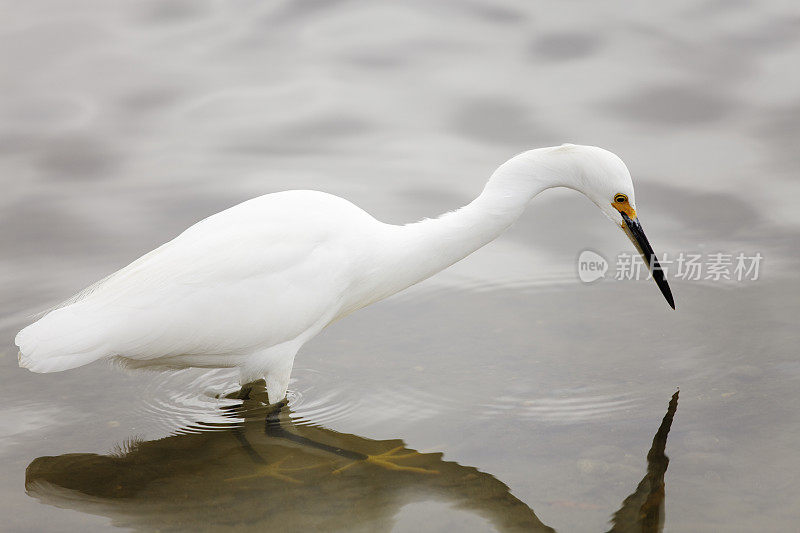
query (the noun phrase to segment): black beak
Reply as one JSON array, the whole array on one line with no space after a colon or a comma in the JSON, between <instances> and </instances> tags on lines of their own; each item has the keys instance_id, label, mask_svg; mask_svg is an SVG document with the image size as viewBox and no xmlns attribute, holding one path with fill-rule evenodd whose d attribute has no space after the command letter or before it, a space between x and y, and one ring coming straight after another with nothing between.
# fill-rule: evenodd
<instances>
[{"instance_id":1,"label":"black beak","mask_svg":"<svg viewBox=\"0 0 800 533\"><path fill-rule=\"evenodd\" d=\"M675 306L673 297L663 271L653 250L637 218L632 220L627 214L620 212L625 223L623 229L641 254L644 260L651 272L652 276L671 308L674 310Z\"/></svg>"}]
</instances>

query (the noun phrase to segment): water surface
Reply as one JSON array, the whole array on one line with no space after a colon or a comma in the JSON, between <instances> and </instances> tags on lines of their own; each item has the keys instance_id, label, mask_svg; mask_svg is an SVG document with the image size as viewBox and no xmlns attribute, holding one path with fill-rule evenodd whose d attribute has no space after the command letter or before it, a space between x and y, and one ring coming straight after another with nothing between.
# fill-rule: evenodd
<instances>
[{"instance_id":1,"label":"water surface","mask_svg":"<svg viewBox=\"0 0 800 533\"><path fill-rule=\"evenodd\" d=\"M796 354L800 288L797 276L798 209L800 13L792 2L676 2L639 8L608 2L296 2L33 2L10 5L0 27L0 181L0 347L0 512L9 531L195 530L320 528L354 530L477 531L531 528L577 531L623 530L644 516L652 530L691 531L791 531L799 520L800 368ZM678 311L669 310L651 280L579 282L575 258L587 248L612 259L632 246L588 201L569 191L547 191L506 235L444 273L330 326L298 354L287 408L276 414L224 398L236 385L231 372L130 373L99 363L62 374L36 375L18 368L12 338L30 317L153 248L203 217L259 194L294 188L320 189L348 198L384 221L400 223L438 214L470 201L497 165L520 150L565 142L602 145L622 155L634 177L642 222L657 253L761 253L764 258L757 281L671 280ZM669 431L658 431L670 398L680 386L680 402Z\"/></svg>"}]
</instances>

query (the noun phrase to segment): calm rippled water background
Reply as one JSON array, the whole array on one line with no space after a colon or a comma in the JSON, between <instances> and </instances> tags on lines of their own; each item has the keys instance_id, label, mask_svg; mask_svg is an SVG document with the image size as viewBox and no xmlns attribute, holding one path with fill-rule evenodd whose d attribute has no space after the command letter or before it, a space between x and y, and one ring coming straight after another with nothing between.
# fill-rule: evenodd
<instances>
[{"instance_id":1,"label":"calm rippled water background","mask_svg":"<svg viewBox=\"0 0 800 533\"><path fill-rule=\"evenodd\" d=\"M795 531L800 517L800 364L797 353L800 124L800 13L795 2L730 0L657 3L478 1L397 2L319 1L218 2L212 1L63 2L0 3L0 184L0 510L3 531L218 530L476 531L551 527L563 532L602 531L630 495L649 482L647 454L677 387L681 396L666 446L665 531ZM441 275L331 326L297 355L288 409L264 423L266 413L221 397L236 387L230 372L127 373L100 363L61 374L35 375L18 368L12 337L36 313L133 260L196 221L250 197L283 189L314 188L345 196L384 221L401 223L439 214L470 201L496 166L521 150L566 142L602 145L622 156L635 178L642 221L657 252L760 253L765 256L757 282L671 281L679 310L669 310L652 281L606 281L584 286L575 273L576 256L587 247L609 257L633 248L587 201L571 191L547 191L505 236ZM384 453L400 470L363 458Z\"/></svg>"}]
</instances>

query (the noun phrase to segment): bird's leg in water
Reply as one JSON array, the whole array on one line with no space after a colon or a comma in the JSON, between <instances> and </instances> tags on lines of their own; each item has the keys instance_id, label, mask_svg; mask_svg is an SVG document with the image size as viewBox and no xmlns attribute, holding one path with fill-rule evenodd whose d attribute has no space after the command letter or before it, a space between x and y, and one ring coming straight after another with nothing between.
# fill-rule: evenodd
<instances>
[{"instance_id":1,"label":"bird's leg in water","mask_svg":"<svg viewBox=\"0 0 800 533\"><path fill-rule=\"evenodd\" d=\"M241 384L239 391L230 393L225 397L229 399L248 400L256 400L268 404L266 397L266 392L263 379L253 381Z\"/></svg>"},{"instance_id":2,"label":"bird's leg in water","mask_svg":"<svg viewBox=\"0 0 800 533\"><path fill-rule=\"evenodd\" d=\"M253 388L253 383L249 383L241 386L241 388L236 395L236 399L246 400L250 400L250 394Z\"/></svg>"},{"instance_id":3,"label":"bird's leg in water","mask_svg":"<svg viewBox=\"0 0 800 533\"><path fill-rule=\"evenodd\" d=\"M389 470L410 472L422 474L438 474L440 471L421 467L397 464L396 460L407 459L424 455L415 450L408 450L403 446L399 446L373 456L368 454L361 458L337 469L332 472L335 476L343 472L358 464L368 463L385 468Z\"/></svg>"},{"instance_id":4,"label":"bird's leg in water","mask_svg":"<svg viewBox=\"0 0 800 533\"><path fill-rule=\"evenodd\" d=\"M232 482L267 477L294 484L303 484L302 480L294 478L291 473L323 467L325 463L297 466L293 467L284 465L285 462L292 459L291 453L275 461L268 461L253 448L249 442L242 427L235 427L234 434L241 444L243 449L255 463L252 473L225 479L225 481ZM285 431L280 426L280 411L288 403L284 400L273 404L269 405L265 421L265 431L267 435L278 437L303 438ZM270 434L275 431L275 435Z\"/></svg>"},{"instance_id":5,"label":"bird's leg in water","mask_svg":"<svg viewBox=\"0 0 800 533\"><path fill-rule=\"evenodd\" d=\"M264 379L259 379L254 381L242 384L239 391L229 393L225 398L237 400L258 402L260 404L269 406L279 409L289 403L284 392L283 398L277 401L272 401L272 397L269 393L267 384ZM279 396L276 392L275 396Z\"/></svg>"},{"instance_id":6,"label":"bird's leg in water","mask_svg":"<svg viewBox=\"0 0 800 533\"><path fill-rule=\"evenodd\" d=\"M351 461L346 465L331 472L335 475L339 474L358 464L369 463L391 470L417 473L422 474L438 474L440 471L414 466L398 464L394 461L419 457L423 455L415 450L408 450L403 446L396 447L382 453L370 455L316 441L286 430L281 426L281 410L288 402L284 400L275 404L270 405L271 410L267 414L265 418L265 433L268 437L288 440L304 446L318 449Z\"/></svg>"}]
</instances>

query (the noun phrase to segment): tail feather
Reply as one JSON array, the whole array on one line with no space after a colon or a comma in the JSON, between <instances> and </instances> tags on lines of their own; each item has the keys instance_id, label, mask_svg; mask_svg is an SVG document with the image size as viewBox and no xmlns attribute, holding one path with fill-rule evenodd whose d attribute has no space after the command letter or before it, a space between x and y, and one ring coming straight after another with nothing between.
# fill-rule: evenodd
<instances>
[{"instance_id":1,"label":"tail feather","mask_svg":"<svg viewBox=\"0 0 800 533\"><path fill-rule=\"evenodd\" d=\"M14 340L19 349L19 366L38 373L56 372L70 369L85 365L108 356L102 336L103 330L79 304L69 306L54 310L19 332Z\"/></svg>"}]
</instances>

